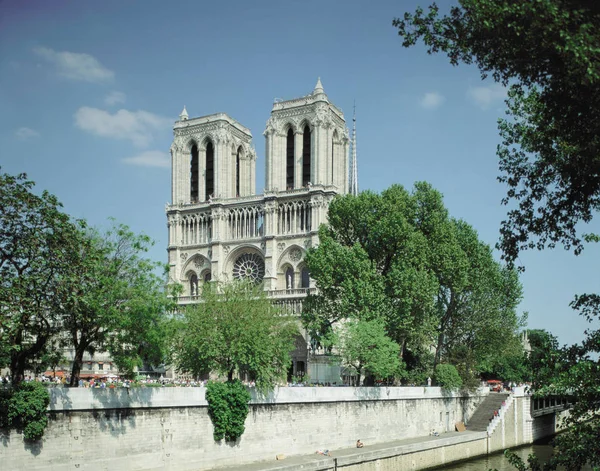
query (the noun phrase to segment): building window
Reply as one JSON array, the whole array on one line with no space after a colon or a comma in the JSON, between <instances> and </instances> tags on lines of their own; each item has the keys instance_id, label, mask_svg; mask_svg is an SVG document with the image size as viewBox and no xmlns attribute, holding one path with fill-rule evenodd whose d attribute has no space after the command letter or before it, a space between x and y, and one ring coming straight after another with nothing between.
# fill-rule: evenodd
<instances>
[{"instance_id":1,"label":"building window","mask_svg":"<svg viewBox=\"0 0 600 471\"><path fill-rule=\"evenodd\" d=\"M211 280L211 272L208 272L204 274L204 282L207 283L205 282L210 282Z\"/></svg>"},{"instance_id":2,"label":"building window","mask_svg":"<svg viewBox=\"0 0 600 471\"><path fill-rule=\"evenodd\" d=\"M197 202L199 195L199 189L198 185L199 181L198 168L198 150L196 145L193 145L191 150L190 179L190 197L192 202Z\"/></svg>"},{"instance_id":3,"label":"building window","mask_svg":"<svg viewBox=\"0 0 600 471\"><path fill-rule=\"evenodd\" d=\"M310 279L309 272L307 267L303 267L301 273L301 287L304 288L309 288L310 284Z\"/></svg>"},{"instance_id":4,"label":"building window","mask_svg":"<svg viewBox=\"0 0 600 471\"><path fill-rule=\"evenodd\" d=\"M234 278L241 280L247 279L257 283L261 282L263 280L265 272L265 266L264 261L258 254L252 253L246 253L238 257L234 263L233 274Z\"/></svg>"},{"instance_id":5,"label":"building window","mask_svg":"<svg viewBox=\"0 0 600 471\"><path fill-rule=\"evenodd\" d=\"M294 189L294 169L295 165L294 158L295 149L294 136L293 130L290 128L287 133L286 158L286 185L287 189Z\"/></svg>"},{"instance_id":6,"label":"building window","mask_svg":"<svg viewBox=\"0 0 600 471\"><path fill-rule=\"evenodd\" d=\"M236 197L240 197L240 157L242 149L240 145L237 150L236 161Z\"/></svg>"},{"instance_id":7,"label":"building window","mask_svg":"<svg viewBox=\"0 0 600 471\"><path fill-rule=\"evenodd\" d=\"M209 199L213 196L214 192L214 147L212 142L208 141L206 148L206 159L205 182L205 200Z\"/></svg>"},{"instance_id":8,"label":"building window","mask_svg":"<svg viewBox=\"0 0 600 471\"><path fill-rule=\"evenodd\" d=\"M302 186L307 186L311 179L311 133L310 129L307 124L304 129L303 139L302 166Z\"/></svg>"},{"instance_id":9,"label":"building window","mask_svg":"<svg viewBox=\"0 0 600 471\"><path fill-rule=\"evenodd\" d=\"M103 366L105 366L101 363L98 363L98 370L102 371L104 369Z\"/></svg>"}]
</instances>

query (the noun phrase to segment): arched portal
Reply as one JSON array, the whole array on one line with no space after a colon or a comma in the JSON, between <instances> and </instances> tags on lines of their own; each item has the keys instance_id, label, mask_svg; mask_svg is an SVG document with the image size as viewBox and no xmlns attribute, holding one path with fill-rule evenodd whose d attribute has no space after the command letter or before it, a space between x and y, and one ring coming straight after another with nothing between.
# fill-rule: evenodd
<instances>
[{"instance_id":1,"label":"arched portal","mask_svg":"<svg viewBox=\"0 0 600 471\"><path fill-rule=\"evenodd\" d=\"M205 179L205 201L212 197L214 193L214 146L212 142L208 140L206 147L206 156Z\"/></svg>"},{"instance_id":2,"label":"arched portal","mask_svg":"<svg viewBox=\"0 0 600 471\"><path fill-rule=\"evenodd\" d=\"M294 160L295 148L295 142L294 133L291 126L287 133L286 148L286 189L294 189L294 174L295 164Z\"/></svg>"},{"instance_id":3,"label":"arched portal","mask_svg":"<svg viewBox=\"0 0 600 471\"><path fill-rule=\"evenodd\" d=\"M194 144L191 149L190 174L190 198L192 203L198 201L199 195L199 180L198 169L199 161L198 150L197 145Z\"/></svg>"},{"instance_id":4,"label":"arched portal","mask_svg":"<svg viewBox=\"0 0 600 471\"><path fill-rule=\"evenodd\" d=\"M304 129L303 138L302 166L302 186L307 186L311 179L311 133L310 129L307 124Z\"/></svg>"}]
</instances>

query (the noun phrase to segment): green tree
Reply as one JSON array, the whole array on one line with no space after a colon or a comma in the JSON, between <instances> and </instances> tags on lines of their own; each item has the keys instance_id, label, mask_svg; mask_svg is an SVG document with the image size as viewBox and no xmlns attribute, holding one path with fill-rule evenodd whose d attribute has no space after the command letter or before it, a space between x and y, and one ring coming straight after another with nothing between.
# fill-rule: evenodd
<instances>
[{"instance_id":1,"label":"green tree","mask_svg":"<svg viewBox=\"0 0 600 471\"><path fill-rule=\"evenodd\" d=\"M63 211L56 197L45 191L40 196L33 193L34 182L28 180L25 174L14 176L0 173L0 365L9 365L13 384L17 384L22 380L27 369L31 369L49 352L48 348L60 330L66 310L61 301L73 290L75 281L70 275L69 255L78 243L81 225L73 221Z\"/></svg>"},{"instance_id":2,"label":"green tree","mask_svg":"<svg viewBox=\"0 0 600 471\"><path fill-rule=\"evenodd\" d=\"M597 3L583 0L541 0L533 2L520 2L509 0L460 0L459 5L451 8L449 14L441 16L436 5L432 5L426 15L421 8L393 21L408 48L422 38L430 53L445 52L452 64L475 63L484 77L490 73L496 81L510 86L507 102L508 119L498 122L502 141L498 148L502 181L509 187L503 203L512 206L502 224L500 245L505 259L513 264L521 250L532 248L542 249L560 244L578 254L583 250L584 242L600 242L599 235L579 234L580 222L590 222L600 208L600 99L598 89L600 78L600 9ZM565 368L551 382L564 386L563 392L575 394L577 407L572 410L569 431L557 438L557 460L565 463L568 469L579 469L586 462L598 466L600 453L598 440L600 421L596 413L599 399L600 377L594 355L598 350L599 330L589 330L583 344L564 351ZM592 293L577 296L571 305L592 322L600 318L600 296Z\"/></svg>"},{"instance_id":3,"label":"green tree","mask_svg":"<svg viewBox=\"0 0 600 471\"><path fill-rule=\"evenodd\" d=\"M342 360L342 364L355 370L358 377L358 386L362 377L370 377L376 380L382 380L400 375L402 366L399 356L399 345L388 337L384 324L381 320L359 321L349 321L340 326L339 341L335 344Z\"/></svg>"},{"instance_id":4,"label":"green tree","mask_svg":"<svg viewBox=\"0 0 600 471\"><path fill-rule=\"evenodd\" d=\"M555 377L565 366L562 361L563 353L560 348L557 337L542 329L532 329L527 331L527 337L530 344L531 350L527 357L526 363L529 375L529 379L532 383L533 389L537 390L545 385L551 384Z\"/></svg>"},{"instance_id":5,"label":"green tree","mask_svg":"<svg viewBox=\"0 0 600 471\"><path fill-rule=\"evenodd\" d=\"M68 345L75 349L71 377L71 385L77 383L84 354L88 353L92 355L97 351L108 352L121 372L128 375L145 360L155 364L162 363L164 355L163 345L165 314L174 308L173 298L169 298L164 279L156 274L157 270L165 269L164 265L142 257L152 243L148 236L135 234L125 225L116 224L103 235L97 231L88 231L80 235L79 250L70 253L71 269L70 276L77 286L61 301L67 312L63 319Z\"/></svg>"},{"instance_id":6,"label":"green tree","mask_svg":"<svg viewBox=\"0 0 600 471\"><path fill-rule=\"evenodd\" d=\"M197 377L213 372L227 376L228 381L232 381L236 375L247 375L256 382L257 387L263 391L270 389L279 381L285 377L290 361L290 353L295 347L294 339L298 334L298 328L293 320L280 314L267 297L261 286L250 282L236 282L226 284L207 283L202 291L200 303L182 308L172 326L172 359L178 370L191 374Z\"/></svg>"},{"instance_id":7,"label":"green tree","mask_svg":"<svg viewBox=\"0 0 600 471\"><path fill-rule=\"evenodd\" d=\"M454 390L458 389L462 386L463 382L455 366L450 364L439 364L435 367L434 374L434 379L435 383L445 389L450 390Z\"/></svg>"},{"instance_id":8,"label":"green tree","mask_svg":"<svg viewBox=\"0 0 600 471\"><path fill-rule=\"evenodd\" d=\"M516 203L502 227L502 247L507 261L514 261L521 249L550 246L561 243L579 253L583 242L576 230L577 221L589 222L600 207L600 97L597 92L600 81L600 34L600 9L596 3L585 0L543 0L528 2L509 0L462 0L445 15L441 15L435 2L426 14L422 8L393 21L405 47L413 46L421 38L430 53L444 52L452 64L476 64L484 78L488 75L510 87L507 103L509 119L499 121L502 142L498 148L501 169L504 173L500 180L509 186L504 204Z\"/></svg>"},{"instance_id":9,"label":"green tree","mask_svg":"<svg viewBox=\"0 0 600 471\"><path fill-rule=\"evenodd\" d=\"M314 339L327 339L333 325L344 319L372 320L379 319L385 324L388 336L400 345L400 355L403 359L423 350L422 345L432 345L436 352L433 365L451 357L462 362L461 371L468 375L475 376L477 362L483 357L493 355L506 345L518 327L516 308L521 295L521 287L515 272L504 268L493 259L490 247L481 242L473 228L464 222L452 219L443 204L442 195L426 183L416 183L412 194L399 185L394 185L379 195L366 191L357 196L348 195L336 198L329 207L329 226L319 228L320 245L307 253L307 264L319 290L318 294L309 296L303 311L303 322ZM459 357L458 352L466 349L469 356ZM410 364L423 363L411 358Z\"/></svg>"}]
</instances>

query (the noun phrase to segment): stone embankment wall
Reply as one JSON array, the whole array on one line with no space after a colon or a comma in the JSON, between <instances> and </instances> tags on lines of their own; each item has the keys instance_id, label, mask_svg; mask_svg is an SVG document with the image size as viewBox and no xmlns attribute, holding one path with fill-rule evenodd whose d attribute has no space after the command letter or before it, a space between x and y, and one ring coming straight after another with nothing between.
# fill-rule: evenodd
<instances>
[{"instance_id":1,"label":"stone embankment wall","mask_svg":"<svg viewBox=\"0 0 600 471\"><path fill-rule=\"evenodd\" d=\"M126 390L53 389L49 410L50 422L43 439L36 443L24 443L21 433L13 432L1 436L0 461L12 470L178 470L201 470L273 459L279 452L289 456L312 453L319 448L338 449L352 447L357 439L373 444L429 435L432 430L440 432L453 430L455 421L467 421L484 396L446 394L439 388L384 388L281 388L266 397L253 396L244 434L236 444L214 441L212 424L208 415L203 388L149 388ZM475 446L473 456L479 453L480 445ZM454 454L451 446L444 454Z\"/></svg>"}]
</instances>

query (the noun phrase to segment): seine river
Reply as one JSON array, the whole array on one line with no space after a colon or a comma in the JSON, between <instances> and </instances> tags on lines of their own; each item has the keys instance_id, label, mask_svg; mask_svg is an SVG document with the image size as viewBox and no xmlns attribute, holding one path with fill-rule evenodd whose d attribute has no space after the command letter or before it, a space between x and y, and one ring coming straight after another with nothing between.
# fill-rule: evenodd
<instances>
[{"instance_id":1,"label":"seine river","mask_svg":"<svg viewBox=\"0 0 600 471\"><path fill-rule=\"evenodd\" d=\"M497 454L459 463L455 465L448 465L437 469L451 470L476 471L486 471L492 469L496 469L499 471L516 471L516 469L509 464L507 459L501 454ZM534 445L513 450L526 461L528 454L535 453L542 462L550 456L552 452L552 448L548 445ZM588 465L582 470L593 470Z\"/></svg>"}]
</instances>

